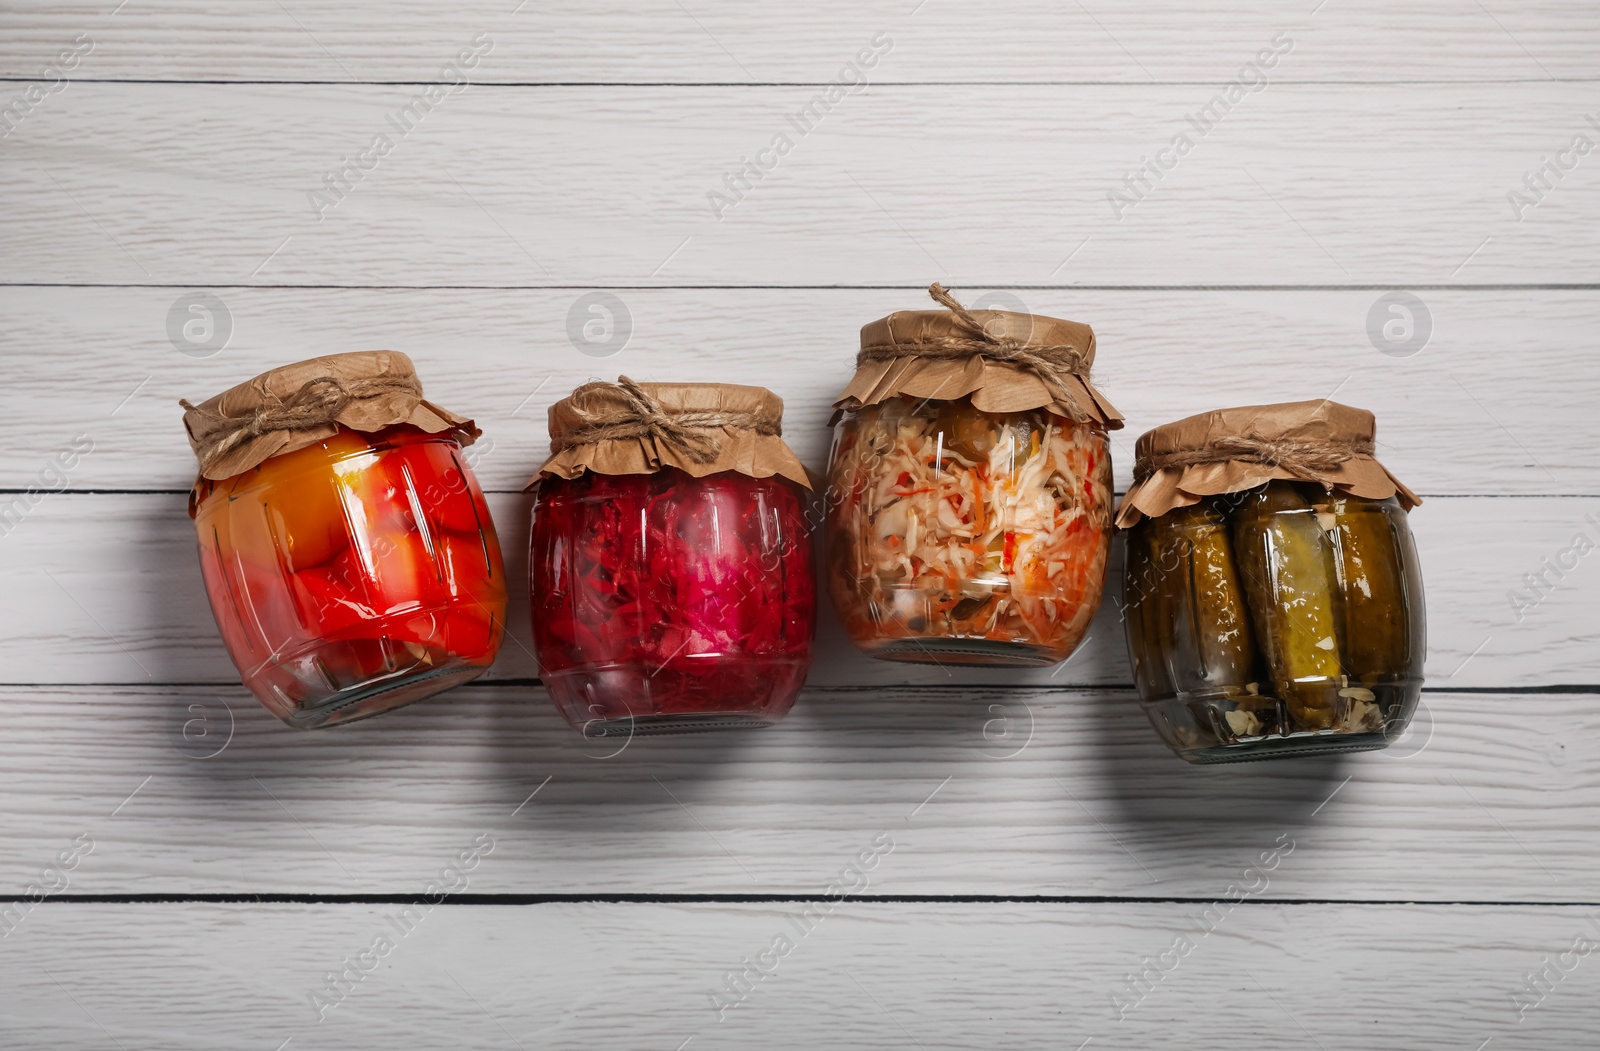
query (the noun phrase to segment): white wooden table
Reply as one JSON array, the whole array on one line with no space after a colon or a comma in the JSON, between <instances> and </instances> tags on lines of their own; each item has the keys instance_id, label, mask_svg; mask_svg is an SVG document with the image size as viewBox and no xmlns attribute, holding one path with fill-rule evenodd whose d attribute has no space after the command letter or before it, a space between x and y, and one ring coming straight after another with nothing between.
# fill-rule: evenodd
<instances>
[{"instance_id":1,"label":"white wooden table","mask_svg":"<svg viewBox=\"0 0 1600 1051\"><path fill-rule=\"evenodd\" d=\"M1080 1048L1564 1049L1600 1047L1600 840L1600 469L1600 155L1572 149L1577 135L1600 145L1600 12L1589 0L1183 4L885 2L751 5L722 0L313 4L308 0L6 0L1 5L0 435L0 575L0 1046L7 1048ZM1190 769L1165 751L1138 710L1114 617L1062 668L1029 673L874 664L851 652L826 609L811 686L785 725L757 734L589 743L565 729L539 687L521 600L499 663L480 684L341 731L297 733L280 726L239 687L206 608L183 502L193 470L176 407L276 364L321 353L387 346L417 360L432 398L486 427L477 461L515 578L525 570L526 477L545 452L545 408L589 377L761 382L785 397L791 443L820 468L828 402L848 377L859 325L895 309L921 308L930 279L976 301L1089 321L1100 336L1096 381L1130 418L1115 445L1120 490L1140 430L1207 407L1328 395L1378 412L1381 458L1428 501L1413 514L1430 596L1429 684L1415 734L1385 754ZM212 332L180 329L194 292L212 295ZM346 160L368 170L335 195L323 177ZM1379 300L1393 291L1420 299L1409 325ZM615 340L581 297L608 292ZM724 179L760 153L762 178ZM1147 160L1172 169L1125 182ZM1202 112L1233 81L1235 103Z\"/></svg>"}]
</instances>

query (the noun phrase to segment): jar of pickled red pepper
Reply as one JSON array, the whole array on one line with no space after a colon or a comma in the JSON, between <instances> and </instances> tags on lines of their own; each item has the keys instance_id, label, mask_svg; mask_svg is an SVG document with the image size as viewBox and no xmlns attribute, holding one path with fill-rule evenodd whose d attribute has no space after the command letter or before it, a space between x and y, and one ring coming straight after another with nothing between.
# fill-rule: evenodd
<instances>
[{"instance_id":1,"label":"jar of pickled red pepper","mask_svg":"<svg viewBox=\"0 0 1600 1051\"><path fill-rule=\"evenodd\" d=\"M1134 676L1145 710L1163 740L1185 760L1210 763L1381 748L1403 732L1419 699L1426 645L1422 581L1406 513L1421 501L1374 459L1374 416L1367 412L1324 400L1226 409L1191 417L1148 432L1136 444L1135 482L1119 509L1118 524L1128 529L1123 611Z\"/></svg>"},{"instance_id":2,"label":"jar of pickled red pepper","mask_svg":"<svg viewBox=\"0 0 1600 1051\"><path fill-rule=\"evenodd\" d=\"M1054 318L996 310L967 311L936 283L929 291L947 310L897 312L863 327L856 374L838 402L826 497L827 575L832 597L850 638L870 656L901 661L990 665L1048 665L1067 658L1080 643L1101 600L1111 531L1112 475L1107 431L1121 426L1121 417L1088 380L1096 345L1089 326Z\"/></svg>"},{"instance_id":3,"label":"jar of pickled red pepper","mask_svg":"<svg viewBox=\"0 0 1600 1051\"><path fill-rule=\"evenodd\" d=\"M568 724L593 737L768 726L782 718L795 701L810 665L815 622L814 562L806 516L809 483L806 471L781 438L782 401L763 388L707 383L635 383L623 376L618 383L587 383L550 408L549 425L553 453L529 487L537 490L531 531L530 576L533 635L543 683Z\"/></svg>"},{"instance_id":4,"label":"jar of pickled red pepper","mask_svg":"<svg viewBox=\"0 0 1600 1051\"><path fill-rule=\"evenodd\" d=\"M472 422L425 401L411 361L404 353L377 351L332 355L272 370L196 406L185 402L184 422L202 470L190 498L205 585L220 633L244 683L273 714L297 729L327 726L385 712L475 678L491 665L502 639L507 590L498 543L484 498L462 453L479 434Z\"/></svg>"}]
</instances>

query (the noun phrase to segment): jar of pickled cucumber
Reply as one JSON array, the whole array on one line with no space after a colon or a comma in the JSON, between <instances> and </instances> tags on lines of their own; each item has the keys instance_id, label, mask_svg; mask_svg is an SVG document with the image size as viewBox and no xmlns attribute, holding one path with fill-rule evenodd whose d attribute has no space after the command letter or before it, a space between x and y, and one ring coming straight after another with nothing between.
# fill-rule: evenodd
<instances>
[{"instance_id":1,"label":"jar of pickled cucumber","mask_svg":"<svg viewBox=\"0 0 1600 1051\"><path fill-rule=\"evenodd\" d=\"M937 283L929 291L945 310L898 312L863 327L857 373L837 403L825 501L828 587L849 636L869 656L900 661L989 665L1048 665L1067 658L1081 641L1101 600L1111 533L1112 479L1108 434L1122 419L1088 381L1096 345L1089 326L1042 316L997 310L967 311Z\"/></svg>"},{"instance_id":2,"label":"jar of pickled cucumber","mask_svg":"<svg viewBox=\"0 0 1600 1051\"><path fill-rule=\"evenodd\" d=\"M1209 763L1382 748L1404 731L1420 696L1426 644L1422 580L1406 513L1421 501L1373 458L1373 414L1326 400L1221 410L1181 420L1143 434L1136 445L1135 481L1117 515L1128 536L1122 610L1135 681L1146 712L1163 740L1184 760Z\"/></svg>"},{"instance_id":3,"label":"jar of pickled cucumber","mask_svg":"<svg viewBox=\"0 0 1600 1051\"><path fill-rule=\"evenodd\" d=\"M811 485L804 468L780 437L782 401L763 388L710 383L635 383L622 376L617 383L586 383L549 410L553 455L538 471L530 543L530 585L533 637L543 684L568 724L591 738L769 726L782 718L796 701L810 665L815 627L814 563L806 510Z\"/></svg>"},{"instance_id":4,"label":"jar of pickled cucumber","mask_svg":"<svg viewBox=\"0 0 1600 1051\"><path fill-rule=\"evenodd\" d=\"M374 715L474 679L491 665L503 637L506 585L497 538L487 506L462 452L479 434L472 422L425 401L411 361L401 353L381 351L334 355L272 370L196 406L185 402L184 422L202 470L190 498L205 585L222 639L245 684L272 713L295 728L322 727Z\"/></svg>"}]
</instances>

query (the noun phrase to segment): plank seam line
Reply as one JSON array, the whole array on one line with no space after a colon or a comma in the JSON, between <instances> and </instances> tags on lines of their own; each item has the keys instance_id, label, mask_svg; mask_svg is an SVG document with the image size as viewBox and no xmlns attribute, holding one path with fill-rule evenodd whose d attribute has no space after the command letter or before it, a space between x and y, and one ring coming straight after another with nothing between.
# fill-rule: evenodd
<instances>
[{"instance_id":1,"label":"plank seam line","mask_svg":"<svg viewBox=\"0 0 1600 1051\"><path fill-rule=\"evenodd\" d=\"M459 893L451 896L449 904L466 906L576 904L799 904L837 902L838 898L814 894L543 893ZM56 894L38 904L261 904L402 905L430 903L426 894L399 894L195 893L151 894ZM1234 899L1202 896L1129 896L1107 895L862 894L850 896L849 901L867 904L1092 904L1187 905L1220 903ZM1266 897L1233 902L1250 907L1342 905L1398 907L1567 908L1600 908L1600 901L1523 901ZM33 898L0 895L0 903L31 902Z\"/></svg>"},{"instance_id":2,"label":"plank seam line","mask_svg":"<svg viewBox=\"0 0 1600 1051\"><path fill-rule=\"evenodd\" d=\"M599 289L633 291L926 291L926 286L915 284L638 284L595 282L576 284L434 284L226 283L116 282L44 282L0 281L0 288L173 289L207 288L245 290L413 291L582 291ZM1475 292L1488 291L1600 291L1600 282L1569 282L1407 283L1403 281L1333 284L1039 284L995 283L973 280L964 282L962 287L998 290L1078 292L1089 291L1124 292L1282 292L1387 291L1397 289L1438 292L1455 291Z\"/></svg>"},{"instance_id":3,"label":"plank seam line","mask_svg":"<svg viewBox=\"0 0 1600 1051\"><path fill-rule=\"evenodd\" d=\"M803 687L809 694L883 692L1040 693L1136 693L1136 687L1130 683L980 683L958 684L941 683L907 684L811 685ZM213 681L145 682L117 681L85 682L0 682L0 690L31 689L65 691L99 688L143 692L171 689L218 689L241 688L238 681ZM1528 686L1423 686L1422 693L1434 695L1492 695L1501 696L1600 695L1600 684L1547 684ZM452 688L461 691L474 691L489 688L521 688L542 686L542 680L535 678L506 678L502 679L481 679ZM14 698L0 698L2 704Z\"/></svg>"},{"instance_id":4,"label":"plank seam line","mask_svg":"<svg viewBox=\"0 0 1600 1051\"><path fill-rule=\"evenodd\" d=\"M1533 499L1600 499L1600 493L1442 493L1420 492L1419 496L1425 500ZM51 495L119 495L188 496L191 490L187 488L154 488L144 489L87 487L54 489L50 490ZM487 495L525 495L522 489L507 490L494 488L485 488L481 490ZM22 495L34 491L28 488L0 487L0 495ZM1113 491L1114 496L1121 497L1126 493L1119 489Z\"/></svg>"},{"instance_id":5,"label":"plank seam line","mask_svg":"<svg viewBox=\"0 0 1600 1051\"><path fill-rule=\"evenodd\" d=\"M501 89L548 88L593 88L616 89L646 88L689 89L714 88L829 88L834 82L776 81L498 81L471 81L474 88ZM1103 87L1122 88L1217 87L1216 79L1206 80L880 80L871 82L870 88L970 87ZM79 84L236 87L253 86L414 87L432 87L437 81L417 80L340 80L101 78L75 77L71 81ZM1285 79L1275 82L1284 86L1339 86L1384 88L1398 86L1476 87L1481 85L1548 84L1590 84L1600 82L1598 77L1524 77L1508 78L1369 80L1339 79ZM30 83L38 77L0 76L0 83Z\"/></svg>"}]
</instances>

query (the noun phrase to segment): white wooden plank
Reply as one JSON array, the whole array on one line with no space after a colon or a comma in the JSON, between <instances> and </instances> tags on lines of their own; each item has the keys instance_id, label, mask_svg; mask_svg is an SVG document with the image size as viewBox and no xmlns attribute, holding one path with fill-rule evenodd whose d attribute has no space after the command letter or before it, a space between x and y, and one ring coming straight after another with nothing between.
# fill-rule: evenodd
<instances>
[{"instance_id":1,"label":"white wooden plank","mask_svg":"<svg viewBox=\"0 0 1600 1051\"><path fill-rule=\"evenodd\" d=\"M1 489L25 489L75 434L97 446L0 544L0 719L0 895L28 897L64 849L91 840L68 894L363 894L396 897L394 905L0 904L0 1045L23 1047L925 1047L1240 1047L1571 1048L1593 1045L1600 1022L1591 963L1528 982L1581 936L1600 942L1593 640L1600 632L1593 569L1572 538L1600 536L1596 500L1594 161L1586 159L1519 220L1506 192L1578 134L1600 137L1592 91L1600 25L1589 2L1271 5L841 4L423 2L334 7L298 0L34 0L0 9L1 111L45 77L43 63L83 32L96 48L0 142L0 283ZM544 450L544 408L591 374L765 382L789 399L792 440L815 465L860 322L916 303L930 278L1009 287L1034 309L1093 321L1102 337L1102 381L1132 419L1117 445L1122 483L1139 429L1211 405L1328 394L1379 411L1385 461L1432 499L1415 515L1434 623L1426 731L1387 754L1227 768L1190 769L1164 751L1128 693L1120 636L1108 612L1058 681L1100 688L1029 688L1030 676L898 667L855 657L825 612L814 685L786 724L761 734L632 741L617 755L566 730L536 685L478 685L344 731L301 735L280 727L235 685L201 597L179 495L191 475L172 403L297 356L385 344L414 353L436 398L491 426L481 461L517 577L528 501L512 492ZM496 842L463 890L525 894L825 894L863 850L893 841L860 890L874 895L1113 896L1117 902L845 902L722 1022L712 994L805 903L444 905L321 1023L308 996L481 835ZM305 195L476 36L494 43L466 93L451 95L320 222ZM706 197L878 32L894 42L865 94L848 97L720 222ZM1147 198L1117 219L1105 195L1279 32L1295 47ZM216 357L188 358L165 336L169 307L198 281L226 299L239 331ZM569 307L592 286L621 286L636 333L615 358L586 357L567 337ZM1431 307L1436 331L1425 352L1402 360L1372 347L1367 315L1380 292L1410 285ZM1198 948L1117 1019L1128 976L1191 931ZM496 679L533 677L522 601ZM1248 901L1203 937L1196 917L1243 887ZM302 86L104 83L195 79L329 82ZM1162 291L1150 285L1320 286L1319 290ZM258 285L512 286L500 289L262 288ZM1261 852L1288 841L1295 851L1262 873ZM1309 898L1432 904L1284 904Z\"/></svg>"},{"instance_id":2,"label":"white wooden plank","mask_svg":"<svg viewBox=\"0 0 1600 1051\"><path fill-rule=\"evenodd\" d=\"M1384 86L1278 85L1251 95L1204 135L1187 121L1212 97L1209 85L885 86L845 98L806 134L788 121L812 96L806 87L478 87L443 99L405 135L389 121L416 93L416 87L83 84L51 97L5 141L8 220L0 234L3 282L572 285L609 284L914 284L930 280L998 284L1390 284L1595 282L1599 250L1587 233L1600 218L1593 163L1571 153L1574 168L1534 207L1514 208L1507 196L1530 170L1592 128L1593 102L1583 84L1541 83ZM1112 190L1133 197L1123 178L1185 134L1193 145L1137 204L1116 204ZM760 154L774 167L732 207L710 197L730 192L724 177L783 136L793 148ZM365 150L368 171L335 206L312 203L328 172Z\"/></svg>"},{"instance_id":3,"label":"white wooden plank","mask_svg":"<svg viewBox=\"0 0 1600 1051\"><path fill-rule=\"evenodd\" d=\"M566 728L537 687L473 686L346 729L306 735L284 729L237 688L4 688L0 803L8 840L0 861L0 893L17 894L80 835L95 847L71 875L71 893L418 894L434 864L481 831L503 842L494 862L473 875L473 891L516 893L804 894L823 886L848 856L888 831L897 853L872 879L877 894L1213 896L1282 834L1298 844L1292 861L1273 874L1272 895L1287 899L1600 901L1593 828L1600 811L1600 764L1581 744L1600 731L1596 695L1427 694L1420 735L1389 753L1196 769L1170 755L1126 691L809 690L782 726L754 733L590 742Z\"/></svg>"},{"instance_id":4,"label":"white wooden plank","mask_svg":"<svg viewBox=\"0 0 1600 1051\"><path fill-rule=\"evenodd\" d=\"M137 0L115 11L101 0L8 4L0 56L0 76L33 78L78 31L89 32L97 47L76 74L97 79L433 80L458 46L485 32L495 47L472 75L486 82L820 81L833 76L841 64L880 31L890 35L896 49L873 73L884 80L1016 81L1225 79L1280 31L1296 40L1295 61L1278 71L1284 79L1392 81L1593 77L1593 52L1600 39L1592 8L1576 0L1476 7L1450 3L1396 5L1367 0L1290 8L1268 2L1216 4L1136 3L1093 7L1018 0L976 8L934 4L823 2L801 8L707 0L677 6L641 2L505 4L499 0L465 0L445 6L413 0L385 3L381 33L367 9L260 0Z\"/></svg>"},{"instance_id":5,"label":"white wooden plank","mask_svg":"<svg viewBox=\"0 0 1600 1051\"><path fill-rule=\"evenodd\" d=\"M631 335L620 352L593 357L581 334L587 290L360 290L217 288L232 326L228 346L209 357L189 356L168 336L168 315L190 318L180 301L189 288L0 288L0 356L7 368L0 396L0 487L35 486L46 463L81 432L96 443L66 479L70 488L178 489L192 482L193 462L181 429L178 398L202 399L261 371L306 356L382 346L404 351L417 361L430 398L475 417L488 433L477 454L479 480L488 489L519 490L547 451L547 407L591 378L704 379L768 385L786 400L785 435L808 465L825 468L829 406L851 374L860 325L892 311L933 305L919 289L618 289ZM1117 484L1124 489L1131 478L1133 440L1145 429L1201 410L1229 405L1332 396L1376 412L1384 462L1415 489L1425 493L1600 493L1600 465L1586 452L1600 446L1600 369L1595 369L1600 293L1423 291L1433 335L1422 351L1400 358L1377 350L1366 328L1380 291L1169 291L957 288L968 303L1006 303L1094 324L1100 348L1095 380L1129 418L1113 439Z\"/></svg>"},{"instance_id":6,"label":"white wooden plank","mask_svg":"<svg viewBox=\"0 0 1600 1051\"><path fill-rule=\"evenodd\" d=\"M0 1030L11 1047L142 1049L455 1047L730 1048L1145 1048L1180 1042L1195 1051L1296 1046L1452 1051L1480 1047L1534 1049L1590 1047L1597 1030L1595 940L1594 908L1493 908L1462 906L1237 906L1207 935L1198 905L893 904L845 901L800 936L797 905L556 905L480 908L437 906L405 936L389 925L399 906L102 905L38 909L23 942L0 955L9 995ZM394 939L320 1020L310 998L327 973L375 946L385 931ZM725 977L766 951L769 970L732 1009L717 1013ZM1165 951L1171 966L1118 1016L1127 975ZM1563 959L1570 973L1560 974L1520 1017L1512 995L1523 991L1527 973ZM884 870L901 861L898 850L881 860Z\"/></svg>"},{"instance_id":7,"label":"white wooden plank","mask_svg":"<svg viewBox=\"0 0 1600 1051\"><path fill-rule=\"evenodd\" d=\"M199 576L193 529L181 494L56 494L41 502L0 545L0 566L11 594L25 599L0 604L0 683L232 683L238 680L218 637ZM1600 559L1580 552L1573 539L1581 533L1600 544L1600 502L1593 498L1439 498L1428 501L1411 515L1424 573L1430 624L1427 675L1434 686L1505 687L1597 683L1592 639L1600 632ZM810 681L816 685L901 684L1125 684L1131 681L1117 607L1108 597L1081 650L1065 666L1023 670L900 664L861 657L844 637L826 599L819 611L819 636ZM531 499L519 494L494 494L491 499L512 586L508 635L491 677L525 679L539 674L531 647L526 596L526 532ZM1121 572L1121 543L1115 543L1109 572L1113 590ZM1529 586L1526 574L1544 574L1545 585Z\"/></svg>"}]
</instances>

